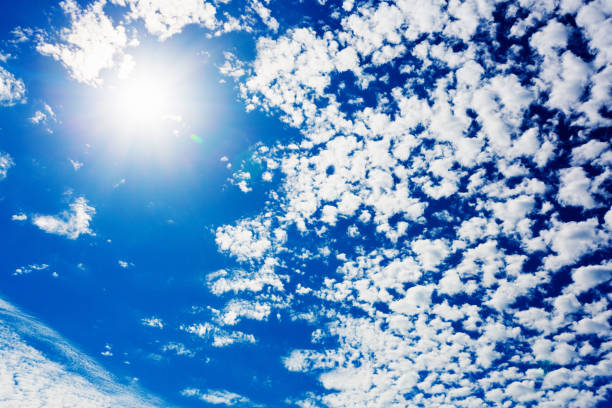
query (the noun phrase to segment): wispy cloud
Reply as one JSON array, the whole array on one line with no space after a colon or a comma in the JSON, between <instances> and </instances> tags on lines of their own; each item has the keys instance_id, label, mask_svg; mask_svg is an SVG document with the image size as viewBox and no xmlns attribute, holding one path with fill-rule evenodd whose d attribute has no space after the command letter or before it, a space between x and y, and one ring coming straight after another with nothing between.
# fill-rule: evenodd
<instances>
[{"instance_id":1,"label":"wispy cloud","mask_svg":"<svg viewBox=\"0 0 612 408\"><path fill-rule=\"evenodd\" d=\"M26 100L26 89L22 80L17 78L12 74L0 66L0 106L12 106L19 103L24 103Z\"/></svg>"},{"instance_id":2,"label":"wispy cloud","mask_svg":"<svg viewBox=\"0 0 612 408\"><path fill-rule=\"evenodd\" d=\"M13 275L24 275L29 274L34 271L40 271L45 270L49 268L49 265L45 264L30 264L32 265L24 266L20 267L16 269Z\"/></svg>"},{"instance_id":3,"label":"wispy cloud","mask_svg":"<svg viewBox=\"0 0 612 408\"><path fill-rule=\"evenodd\" d=\"M90 228L90 223L95 212L94 207L90 206L84 197L77 197L69 206L71 211L63 211L59 216L37 215L32 218L32 223L47 233L55 234L65 236L70 239L77 239L80 235L85 234L94 235Z\"/></svg>"},{"instance_id":4,"label":"wispy cloud","mask_svg":"<svg viewBox=\"0 0 612 408\"><path fill-rule=\"evenodd\" d=\"M10 155L7 153L0 152L0 181L4 180L7 176L8 170L15 165Z\"/></svg>"},{"instance_id":5,"label":"wispy cloud","mask_svg":"<svg viewBox=\"0 0 612 408\"><path fill-rule=\"evenodd\" d=\"M20 214L15 214L11 216L11 219L14 221L24 221L28 219L27 215L23 213L18 213Z\"/></svg>"},{"instance_id":6,"label":"wispy cloud","mask_svg":"<svg viewBox=\"0 0 612 408\"><path fill-rule=\"evenodd\" d=\"M120 384L95 362L81 353L55 332L13 306L0 299L0 319L4 322L0 327L0 372L12 379L4 383L3 393L3 405L13 407L40 406L54 406L60 397L63 406L70 406L92 408L100 408L112 406L123 407L149 407L158 406L162 401L145 396L143 390L124 386ZM36 339L36 347L30 344L26 339Z\"/></svg>"},{"instance_id":7,"label":"wispy cloud","mask_svg":"<svg viewBox=\"0 0 612 408\"><path fill-rule=\"evenodd\" d=\"M146 318L142 318L141 320L141 324L145 326L162 329L164 327L164 323L162 319L155 317L150 317Z\"/></svg>"},{"instance_id":8,"label":"wispy cloud","mask_svg":"<svg viewBox=\"0 0 612 408\"><path fill-rule=\"evenodd\" d=\"M225 390L212 390L210 389L203 391L196 388L186 388L181 391L181 395L188 397L194 397L213 405L237 406L250 407L258 406L249 399L241 395Z\"/></svg>"}]
</instances>

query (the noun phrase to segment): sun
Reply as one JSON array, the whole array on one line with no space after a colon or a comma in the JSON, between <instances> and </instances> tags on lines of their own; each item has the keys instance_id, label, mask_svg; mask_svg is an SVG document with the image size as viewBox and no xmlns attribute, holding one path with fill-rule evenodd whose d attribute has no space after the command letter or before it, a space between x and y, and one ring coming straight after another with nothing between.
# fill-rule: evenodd
<instances>
[{"instance_id":1,"label":"sun","mask_svg":"<svg viewBox=\"0 0 612 408\"><path fill-rule=\"evenodd\" d=\"M93 143L101 145L110 156L148 160L153 158L170 162L178 157L186 146L205 144L203 138L216 124L212 112L218 112L214 91L207 83L210 79L203 69L206 65L198 55L194 56L183 51L173 53L167 50L147 49L133 57L133 67L126 72L120 70L108 71L104 77L101 86L88 90L82 96L83 106L79 108L84 113L77 125L83 124L84 137L93 138Z\"/></svg>"},{"instance_id":2,"label":"sun","mask_svg":"<svg viewBox=\"0 0 612 408\"><path fill-rule=\"evenodd\" d=\"M104 107L105 115L113 129L124 137L134 138L159 136L161 134L169 134L176 133L174 129L182 121L187 108L185 103L188 85L172 70L172 65L167 64L163 65L144 64L136 68L127 78L115 80L105 88Z\"/></svg>"},{"instance_id":3,"label":"sun","mask_svg":"<svg viewBox=\"0 0 612 408\"><path fill-rule=\"evenodd\" d=\"M172 92L160 77L142 75L126 81L117 89L116 100L116 108L118 116L128 124L142 126L155 123L163 118L164 116L172 114L173 106L173 97Z\"/></svg>"},{"instance_id":4,"label":"sun","mask_svg":"<svg viewBox=\"0 0 612 408\"><path fill-rule=\"evenodd\" d=\"M114 120L119 121L119 126L131 131L148 130L156 127L169 118L180 116L181 106L180 89L172 84L168 78L156 72L146 72L137 74L117 84L111 91L111 107L113 111Z\"/></svg>"}]
</instances>

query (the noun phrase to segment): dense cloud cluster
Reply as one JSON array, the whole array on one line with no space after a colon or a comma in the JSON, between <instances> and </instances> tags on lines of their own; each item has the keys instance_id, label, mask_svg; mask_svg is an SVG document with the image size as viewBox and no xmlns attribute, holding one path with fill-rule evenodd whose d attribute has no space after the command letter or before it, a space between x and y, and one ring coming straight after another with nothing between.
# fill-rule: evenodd
<instances>
[{"instance_id":1,"label":"dense cloud cluster","mask_svg":"<svg viewBox=\"0 0 612 408\"><path fill-rule=\"evenodd\" d=\"M290 238L285 242L261 241L271 226L252 218L217 230L219 249L228 250L252 273L241 271L235 281L223 281L227 287L261 287L273 279L262 280L257 262L283 262L289 284L268 287L295 308L307 307L313 316L313 348L293 350L283 359L288 370L315 373L329 394L305 396L302 406L490 406L589 407L607 398L611 358L609 295L611 226L609 129L612 120L608 106L612 85L609 37L612 11L605 2L548 2L492 3L424 0L355 4L345 1L336 28L316 27L290 29L278 36L258 39L256 60L246 65L229 58L223 72L235 78L248 109L265 109L301 131L305 139L297 145L281 144L258 153L258 161L280 164L268 169L284 178L278 201L268 209ZM305 250L329 260L328 270L313 276L299 275ZM258 292L243 295L252 302L267 302ZM265 319L267 314L244 314L254 319ZM227 240L227 231L236 231L235 239ZM285 248L296 257L289 261L284 254ZM222 294L213 283L212 292Z\"/></svg>"}]
</instances>

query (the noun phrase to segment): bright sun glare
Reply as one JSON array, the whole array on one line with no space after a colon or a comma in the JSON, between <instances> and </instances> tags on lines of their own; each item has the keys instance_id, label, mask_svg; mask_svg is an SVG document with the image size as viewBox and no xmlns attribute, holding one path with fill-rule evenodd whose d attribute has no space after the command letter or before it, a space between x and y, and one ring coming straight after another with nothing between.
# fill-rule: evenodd
<instances>
[{"instance_id":1,"label":"bright sun glare","mask_svg":"<svg viewBox=\"0 0 612 408\"><path fill-rule=\"evenodd\" d=\"M146 124L158 120L168 113L171 106L171 102L169 92L160 83L159 79L145 76L141 76L133 79L127 80L124 83L118 90L117 95L117 108L120 114L131 122L138 124Z\"/></svg>"},{"instance_id":2,"label":"bright sun glare","mask_svg":"<svg viewBox=\"0 0 612 408\"><path fill-rule=\"evenodd\" d=\"M150 137L152 132L160 133L171 124L176 125L181 119L184 109L183 103L184 99L182 95L184 86L174 80L169 70L155 69L147 69L143 67L135 70L128 78L115 82L107 88L107 94L105 104L113 126L122 132L126 132L133 136L145 136Z\"/></svg>"}]
</instances>

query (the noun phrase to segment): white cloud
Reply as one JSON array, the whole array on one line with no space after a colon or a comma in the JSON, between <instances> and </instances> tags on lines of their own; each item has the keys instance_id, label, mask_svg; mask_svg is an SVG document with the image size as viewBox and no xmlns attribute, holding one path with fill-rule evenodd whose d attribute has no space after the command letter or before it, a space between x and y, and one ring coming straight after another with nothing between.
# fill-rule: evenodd
<instances>
[{"instance_id":1,"label":"white cloud","mask_svg":"<svg viewBox=\"0 0 612 408\"><path fill-rule=\"evenodd\" d=\"M0 106L12 106L19 103L25 103L26 99L25 95L26 91L25 85L21 79L17 79L14 75L9 72L2 67L0 67Z\"/></svg>"},{"instance_id":2,"label":"white cloud","mask_svg":"<svg viewBox=\"0 0 612 408\"><path fill-rule=\"evenodd\" d=\"M442 278L439 282L438 285L440 292L446 294L451 295L462 292L464 290L462 282L456 270L450 269L445 272Z\"/></svg>"},{"instance_id":3,"label":"white cloud","mask_svg":"<svg viewBox=\"0 0 612 408\"><path fill-rule=\"evenodd\" d=\"M359 59L357 53L353 47L346 47L337 53L335 57L335 64L336 68L339 72L343 72L349 70L354 71L359 70Z\"/></svg>"},{"instance_id":4,"label":"white cloud","mask_svg":"<svg viewBox=\"0 0 612 408\"><path fill-rule=\"evenodd\" d=\"M103 9L106 1L102 0L95 2L85 9L81 9L75 0L65 0L60 3L61 7L70 18L70 27L63 29L59 35L61 42L53 43L41 37L36 46L37 51L44 55L48 55L61 62L69 71L72 77L78 81L94 86L102 85L100 74L102 70L114 67L120 57L124 55L124 50L128 45L128 39L125 28L121 25L114 26L110 18L105 14Z\"/></svg>"},{"instance_id":5,"label":"white cloud","mask_svg":"<svg viewBox=\"0 0 612 408\"><path fill-rule=\"evenodd\" d=\"M596 51L595 65L599 67L609 64L612 60L612 51L610 45L609 39L605 33L612 28L612 18L610 15L609 7L604 0L597 0L587 4L583 4L578 11L576 18L577 25L583 28L589 41L589 46L592 51Z\"/></svg>"},{"instance_id":6,"label":"white cloud","mask_svg":"<svg viewBox=\"0 0 612 408\"><path fill-rule=\"evenodd\" d=\"M268 182L272 181L273 177L273 173L268 171L262 173L262 180L264 181L268 181Z\"/></svg>"},{"instance_id":7,"label":"white cloud","mask_svg":"<svg viewBox=\"0 0 612 408\"><path fill-rule=\"evenodd\" d=\"M236 184L243 193L247 193L253 190L252 189L252 188L248 186L248 182L245 180L241 180L236 183Z\"/></svg>"},{"instance_id":8,"label":"white cloud","mask_svg":"<svg viewBox=\"0 0 612 408\"><path fill-rule=\"evenodd\" d=\"M267 320L268 316L270 315L271 309L270 305L257 302L252 302L240 300L234 300L227 304L220 315L219 322L224 325L235 325L244 318L256 320Z\"/></svg>"},{"instance_id":9,"label":"white cloud","mask_svg":"<svg viewBox=\"0 0 612 408\"><path fill-rule=\"evenodd\" d=\"M122 178L124 179L119 180L119 182L117 182L117 183L113 185L114 190L115 189L124 184L125 184L126 180L126 179Z\"/></svg>"},{"instance_id":10,"label":"white cloud","mask_svg":"<svg viewBox=\"0 0 612 408\"><path fill-rule=\"evenodd\" d=\"M599 265L594 265L582 266L572 270L572 278L574 283L565 290L571 293L579 294L592 288L602 283L609 281L612 277L612 262L607 262Z\"/></svg>"},{"instance_id":11,"label":"white cloud","mask_svg":"<svg viewBox=\"0 0 612 408\"><path fill-rule=\"evenodd\" d=\"M196 388L186 388L181 391L181 395L188 397L194 397L213 405L240 406L254 406L249 399L241 395L225 390L213 390L209 389L205 391L202 391Z\"/></svg>"},{"instance_id":12,"label":"white cloud","mask_svg":"<svg viewBox=\"0 0 612 408\"><path fill-rule=\"evenodd\" d=\"M259 16L266 26L271 30L275 32L279 29L279 23L275 18L271 16L271 10L263 5L260 1L256 0L251 0L251 6Z\"/></svg>"},{"instance_id":13,"label":"white cloud","mask_svg":"<svg viewBox=\"0 0 612 408\"><path fill-rule=\"evenodd\" d=\"M229 52L224 52L225 61L223 65L219 66L219 72L223 75L229 76L235 79L237 79L245 75L244 62L237 59L237 58L233 53ZM228 162L229 160L227 156L222 156L220 160L222 162Z\"/></svg>"},{"instance_id":14,"label":"white cloud","mask_svg":"<svg viewBox=\"0 0 612 408\"><path fill-rule=\"evenodd\" d=\"M103 350L100 354L104 356L105 357L111 357L113 356L112 347L108 344L106 344L105 347L104 352Z\"/></svg>"},{"instance_id":15,"label":"white cloud","mask_svg":"<svg viewBox=\"0 0 612 408\"><path fill-rule=\"evenodd\" d=\"M196 323L198 324L186 325L181 325L180 329L186 332L197 336L211 343L212 347L227 347L234 344L244 343L253 344L257 342L254 336L240 331L230 331L224 330L210 323Z\"/></svg>"},{"instance_id":16,"label":"white cloud","mask_svg":"<svg viewBox=\"0 0 612 408\"><path fill-rule=\"evenodd\" d=\"M566 365L570 364L576 355L574 347L564 342L555 343L545 339L537 339L534 343L532 347L536 359L541 360L548 360L560 365Z\"/></svg>"},{"instance_id":17,"label":"white cloud","mask_svg":"<svg viewBox=\"0 0 612 408\"><path fill-rule=\"evenodd\" d=\"M479 239L485 238L489 236L495 235L499 232L499 228L497 224L481 217L473 217L473 218L463 221L457 233L460 238L468 241L469 242L474 242Z\"/></svg>"},{"instance_id":18,"label":"white cloud","mask_svg":"<svg viewBox=\"0 0 612 408\"><path fill-rule=\"evenodd\" d=\"M518 297L525 295L531 290L540 284L547 281L546 275L541 272L533 274L522 274L512 281L505 279L501 279L497 282L499 285L497 289L490 295L490 300L484 303L500 311L504 310L514 303Z\"/></svg>"},{"instance_id":19,"label":"white cloud","mask_svg":"<svg viewBox=\"0 0 612 408\"><path fill-rule=\"evenodd\" d=\"M13 275L22 275L29 274L34 271L40 271L45 270L49 268L49 265L45 264L32 264L30 265L21 267L16 269Z\"/></svg>"},{"instance_id":20,"label":"white cloud","mask_svg":"<svg viewBox=\"0 0 612 408\"><path fill-rule=\"evenodd\" d=\"M35 124L37 124L46 120L47 117L46 114L41 111L36 111L33 117L30 118L30 121Z\"/></svg>"},{"instance_id":21,"label":"white cloud","mask_svg":"<svg viewBox=\"0 0 612 408\"><path fill-rule=\"evenodd\" d=\"M77 350L63 338L50 329L6 302L0 299L0 316L3 322L0 328L0 389L3 405L9 407L42 406L56 406L59 400L63 406L70 406L88 408L100 408L112 406L149 407L166 405L162 402L145 396L144 392L138 388L123 386L94 361ZM27 339L34 339L36 347Z\"/></svg>"},{"instance_id":22,"label":"white cloud","mask_svg":"<svg viewBox=\"0 0 612 408\"><path fill-rule=\"evenodd\" d=\"M593 163L598 156L604 151L608 149L609 145L608 143L598 141L593 139L573 149L571 155L571 163L574 165L583 165L589 163Z\"/></svg>"},{"instance_id":23,"label":"white cloud","mask_svg":"<svg viewBox=\"0 0 612 408\"><path fill-rule=\"evenodd\" d=\"M255 272L247 272L243 270L237 270L229 272L224 270L220 270L212 273L207 276L208 284L212 293L218 295L230 292L236 294L243 291L256 292L261 292L267 286L282 291L284 287L280 277L273 271L277 261L273 258L266 258L263 265Z\"/></svg>"},{"instance_id":24,"label":"white cloud","mask_svg":"<svg viewBox=\"0 0 612 408\"><path fill-rule=\"evenodd\" d=\"M91 206L89 206L87 200L83 197L77 197L69 206L71 211L64 211L58 216L36 215L32 218L32 223L47 233L62 235L70 239L76 239L83 234L94 235L90 228L90 223L96 210Z\"/></svg>"},{"instance_id":25,"label":"white cloud","mask_svg":"<svg viewBox=\"0 0 612 408\"><path fill-rule=\"evenodd\" d=\"M436 270L438 265L448 256L449 252L448 245L441 239L432 240L420 239L412 242L412 250L416 253L420 263L425 270Z\"/></svg>"},{"instance_id":26,"label":"white cloud","mask_svg":"<svg viewBox=\"0 0 612 408\"><path fill-rule=\"evenodd\" d=\"M598 248L604 244L605 240L603 234L598 228L598 222L596 218L592 218L584 221L562 223L553 219L553 228L542 232L541 235L546 243L556 252L556 255L549 255L544 260L545 267L553 270L557 270L563 266L571 264L579 260L585 254Z\"/></svg>"},{"instance_id":27,"label":"white cloud","mask_svg":"<svg viewBox=\"0 0 612 408\"><path fill-rule=\"evenodd\" d=\"M431 286L415 286L406 290L405 296L401 299L393 302L390 304L390 308L395 311L409 315L412 315L422 313L429 308L431 301L431 295L434 288Z\"/></svg>"},{"instance_id":28,"label":"white cloud","mask_svg":"<svg viewBox=\"0 0 612 408\"><path fill-rule=\"evenodd\" d=\"M560 109L567 112L576 107L588 82L588 78L592 73L591 67L571 52L567 51L561 57L561 71L558 77L552 81L551 88L551 92L548 103L551 107Z\"/></svg>"},{"instance_id":29,"label":"white cloud","mask_svg":"<svg viewBox=\"0 0 612 408\"><path fill-rule=\"evenodd\" d=\"M258 219L252 220L242 220L235 226L225 226L217 228L216 233L216 242L220 250L227 251L239 260L259 259L263 257L267 251L271 249L272 243L269 236L269 232L265 225L265 221Z\"/></svg>"},{"instance_id":30,"label":"white cloud","mask_svg":"<svg viewBox=\"0 0 612 408\"><path fill-rule=\"evenodd\" d=\"M193 358L196 354L195 352L187 348L181 343L176 343L172 342L167 344L162 347L162 351L167 352L172 352L176 353L176 355L189 357Z\"/></svg>"},{"instance_id":31,"label":"white cloud","mask_svg":"<svg viewBox=\"0 0 612 408\"><path fill-rule=\"evenodd\" d=\"M44 106L43 110L37 110L34 115L34 116L30 118L30 121L35 124L38 124L46 122L50 120L56 121L56 118L55 113L51 107L47 104L44 104Z\"/></svg>"},{"instance_id":32,"label":"white cloud","mask_svg":"<svg viewBox=\"0 0 612 408\"><path fill-rule=\"evenodd\" d=\"M164 323L162 319L155 317L150 317L146 318L142 318L141 320L141 324L149 327L163 329L164 325Z\"/></svg>"},{"instance_id":33,"label":"white cloud","mask_svg":"<svg viewBox=\"0 0 612 408\"><path fill-rule=\"evenodd\" d=\"M611 209L607 211L604 217L604 222L606 226L609 230L612 230L612 207Z\"/></svg>"},{"instance_id":34,"label":"white cloud","mask_svg":"<svg viewBox=\"0 0 612 408\"><path fill-rule=\"evenodd\" d=\"M560 50L564 49L566 47L569 35L568 30L564 24L562 24L555 20L550 20L541 30L532 35L530 41L530 45L536 49L541 54L550 58L555 58Z\"/></svg>"},{"instance_id":35,"label":"white cloud","mask_svg":"<svg viewBox=\"0 0 612 408\"><path fill-rule=\"evenodd\" d=\"M7 176L8 170L12 167L14 166L14 162L9 154L7 153L0 152L0 181L4 180Z\"/></svg>"},{"instance_id":36,"label":"white cloud","mask_svg":"<svg viewBox=\"0 0 612 408\"><path fill-rule=\"evenodd\" d=\"M543 381L542 388L546 389L551 388L555 388L560 385L565 384L569 381L571 381L572 376L572 372L566 368L561 368L550 372L546 374Z\"/></svg>"},{"instance_id":37,"label":"white cloud","mask_svg":"<svg viewBox=\"0 0 612 408\"><path fill-rule=\"evenodd\" d=\"M28 219L27 215L23 213L18 213L20 214L16 214L12 215L11 219L14 221L24 221Z\"/></svg>"},{"instance_id":38,"label":"white cloud","mask_svg":"<svg viewBox=\"0 0 612 408\"><path fill-rule=\"evenodd\" d=\"M533 93L522 86L516 74L507 76L497 76L491 79L489 84L474 92L473 99L474 108L482 121L484 131L494 152L502 156L508 152L511 145L511 135L520 125L524 111L533 100Z\"/></svg>"},{"instance_id":39,"label":"white cloud","mask_svg":"<svg viewBox=\"0 0 612 408\"><path fill-rule=\"evenodd\" d=\"M593 317L586 317L572 324L572 328L576 331L577 334L590 335L596 335L603 338L609 335L611 327L608 321L612 315L612 311L608 311L600 313Z\"/></svg>"},{"instance_id":40,"label":"white cloud","mask_svg":"<svg viewBox=\"0 0 612 408\"><path fill-rule=\"evenodd\" d=\"M215 8L211 3L200 0L182 0L178 2L166 0L113 0L114 2L130 6L130 11L129 16L134 19L143 19L146 29L152 34L156 35L161 41L165 40L174 35L180 33L185 26L192 24L200 24L210 29L214 29L218 23L215 16L216 12Z\"/></svg>"},{"instance_id":41,"label":"white cloud","mask_svg":"<svg viewBox=\"0 0 612 408\"><path fill-rule=\"evenodd\" d=\"M4 53L4 52L0 50L0 62L6 63L9 59L13 58L15 56L13 56L9 53Z\"/></svg>"},{"instance_id":42,"label":"white cloud","mask_svg":"<svg viewBox=\"0 0 612 408\"><path fill-rule=\"evenodd\" d=\"M69 160L74 170L77 171L85 164L82 162L76 161L71 159Z\"/></svg>"},{"instance_id":43,"label":"white cloud","mask_svg":"<svg viewBox=\"0 0 612 408\"><path fill-rule=\"evenodd\" d=\"M568 205L579 206L588 209L595 207L597 204L591 193L591 181L587 176L584 170L580 167L574 167L560 170L560 184L558 196L559 202L564 205Z\"/></svg>"},{"instance_id":44,"label":"white cloud","mask_svg":"<svg viewBox=\"0 0 612 408\"><path fill-rule=\"evenodd\" d=\"M516 381L509 384L505 392L507 396L511 396L515 401L526 402L536 400L540 398L540 393L536 392L534 389L535 384L534 381Z\"/></svg>"}]
</instances>

